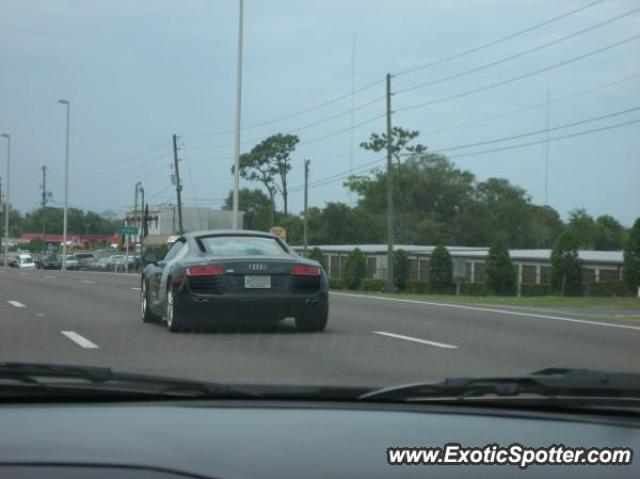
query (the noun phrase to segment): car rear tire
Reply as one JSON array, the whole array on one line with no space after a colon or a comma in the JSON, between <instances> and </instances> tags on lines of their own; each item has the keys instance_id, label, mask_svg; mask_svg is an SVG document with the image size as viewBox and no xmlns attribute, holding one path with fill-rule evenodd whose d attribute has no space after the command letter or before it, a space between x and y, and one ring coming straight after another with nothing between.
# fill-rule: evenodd
<instances>
[{"instance_id":1,"label":"car rear tire","mask_svg":"<svg viewBox=\"0 0 640 479\"><path fill-rule=\"evenodd\" d=\"M304 314L295 317L296 328L301 332L319 332L325 330L328 320L328 307L324 307L322 311Z\"/></svg>"},{"instance_id":2,"label":"car rear tire","mask_svg":"<svg viewBox=\"0 0 640 479\"><path fill-rule=\"evenodd\" d=\"M152 313L149 307L149 299L148 288L146 284L146 280L144 278L141 283L141 292L140 301L141 317L143 322L148 323L156 323L160 321L160 317Z\"/></svg>"},{"instance_id":3,"label":"car rear tire","mask_svg":"<svg viewBox=\"0 0 640 479\"><path fill-rule=\"evenodd\" d=\"M171 332L180 332L185 330L184 318L180 314L177 310L175 303L175 299L173 291L171 285L168 285L167 289L166 310L166 321L167 329Z\"/></svg>"}]
</instances>

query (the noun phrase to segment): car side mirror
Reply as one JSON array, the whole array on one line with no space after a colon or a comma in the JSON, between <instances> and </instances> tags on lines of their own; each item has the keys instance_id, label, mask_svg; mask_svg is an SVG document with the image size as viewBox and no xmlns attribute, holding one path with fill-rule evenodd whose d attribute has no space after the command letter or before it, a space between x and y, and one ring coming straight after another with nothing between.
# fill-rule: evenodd
<instances>
[{"instance_id":1,"label":"car side mirror","mask_svg":"<svg viewBox=\"0 0 640 479\"><path fill-rule=\"evenodd\" d=\"M148 265L149 264L156 264L159 260L157 253L153 251L147 252L145 250L145 252L142 259L144 266Z\"/></svg>"}]
</instances>

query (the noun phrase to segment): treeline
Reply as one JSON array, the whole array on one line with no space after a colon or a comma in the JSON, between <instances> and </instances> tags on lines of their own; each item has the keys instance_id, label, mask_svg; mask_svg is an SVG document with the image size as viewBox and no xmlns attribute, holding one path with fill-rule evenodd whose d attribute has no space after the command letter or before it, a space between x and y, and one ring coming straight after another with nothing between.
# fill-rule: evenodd
<instances>
[{"instance_id":1,"label":"treeline","mask_svg":"<svg viewBox=\"0 0 640 479\"><path fill-rule=\"evenodd\" d=\"M479 182L470 171L458 168L445 156L428 152L426 145L412 144L419 132L394 127L392 137L394 162L392 168L395 210L394 235L397 244L484 246L500 241L510 248L551 248L562 232L571 231L581 249L621 250L626 232L621 223L609 215L594 217L583 209L571 211L567 223L563 222L558 212L553 207L533 204L531 197L525 190L503 178L491 178ZM241 174L246 179L261 183L264 189L242 189L240 193L240 207L245 213L245 228L267 230L274 224L288 229L288 240L293 244L302 243L302 217L288 213L288 188L287 175L291 169L291 155L298 140L292 135L273 135L241 157ZM358 199L354 208L340 202L329 202L322 208L310 208L308 214L309 244L352 244L381 243L386 240L386 194L387 172L386 167L369 174L349 177L344 184ZM386 135L372 134L370 140L361 144L364 149L375 152L383 151L386 141ZM282 196L284 211L277 211L275 206L278 195ZM231 192L224 207L231 209Z\"/></svg>"},{"instance_id":2,"label":"treeline","mask_svg":"<svg viewBox=\"0 0 640 479\"><path fill-rule=\"evenodd\" d=\"M63 208L55 207L38 208L23 215L19 210L10 209L10 236L19 237L23 232L38 233L43 232L57 234L63 234ZM122 224L122 220L116 220L105 218L94 212L69 207L67 217L69 234L98 234L102 235L111 234Z\"/></svg>"},{"instance_id":3,"label":"treeline","mask_svg":"<svg viewBox=\"0 0 640 479\"><path fill-rule=\"evenodd\" d=\"M413 293L456 294L479 296L487 295L512 296L519 294L523 296L546 296L550 295L571 296L628 296L637 294L637 289L640 285L640 217L631 229L624 245L623 279L588 283L584 281L582 263L578 255L578 241L573 231L567 230L558 237L552 249L550 278L548 283L522 283L518 291L517 270L510 257L509 251L505 243L499 240L491 245L485 263L485 282L455 284L453 276L453 259L444 245L438 245L432 252L429 259L427 281L409 280L409 259L404 249L396 250L393 254L394 269L393 286L396 291ZM355 248L348 256L341 271L341 277L330 279L330 286L334 289L343 289L385 292L385 280L381 278L371 278L373 272L368 271L367 259L360 249ZM316 247L309 252L309 258L316 260L326 269L324 256L320 249Z\"/></svg>"}]
</instances>

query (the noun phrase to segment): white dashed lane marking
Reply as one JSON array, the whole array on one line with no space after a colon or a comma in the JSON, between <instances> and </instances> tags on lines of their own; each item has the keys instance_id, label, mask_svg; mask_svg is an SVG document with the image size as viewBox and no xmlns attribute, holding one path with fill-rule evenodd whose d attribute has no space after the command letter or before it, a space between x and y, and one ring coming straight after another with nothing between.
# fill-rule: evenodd
<instances>
[{"instance_id":1,"label":"white dashed lane marking","mask_svg":"<svg viewBox=\"0 0 640 479\"><path fill-rule=\"evenodd\" d=\"M77 344L83 348L90 349L98 349L97 345L88 339L73 331L62 331L61 333L69 339Z\"/></svg>"},{"instance_id":2,"label":"white dashed lane marking","mask_svg":"<svg viewBox=\"0 0 640 479\"><path fill-rule=\"evenodd\" d=\"M449 344L432 341L393 333L381 331L372 331L373 334L375 334L389 337L418 343L432 346L447 349L458 349L458 346L453 345Z\"/></svg>"},{"instance_id":3,"label":"white dashed lane marking","mask_svg":"<svg viewBox=\"0 0 640 479\"><path fill-rule=\"evenodd\" d=\"M13 300L8 300L7 302L13 306L19 308L24 308L27 307L23 304L17 301Z\"/></svg>"},{"instance_id":4,"label":"white dashed lane marking","mask_svg":"<svg viewBox=\"0 0 640 479\"><path fill-rule=\"evenodd\" d=\"M89 284L95 284L95 282L90 280L83 280L85 279L81 280L82 283Z\"/></svg>"},{"instance_id":5,"label":"white dashed lane marking","mask_svg":"<svg viewBox=\"0 0 640 479\"><path fill-rule=\"evenodd\" d=\"M131 289L136 291L140 291L142 289L139 287L131 287Z\"/></svg>"}]
</instances>

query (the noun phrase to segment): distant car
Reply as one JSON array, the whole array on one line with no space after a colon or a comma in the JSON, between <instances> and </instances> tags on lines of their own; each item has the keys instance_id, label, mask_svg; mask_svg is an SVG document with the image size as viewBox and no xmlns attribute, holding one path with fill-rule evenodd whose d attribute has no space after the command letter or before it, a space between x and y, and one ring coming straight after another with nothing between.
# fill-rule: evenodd
<instances>
[{"instance_id":1,"label":"distant car","mask_svg":"<svg viewBox=\"0 0 640 479\"><path fill-rule=\"evenodd\" d=\"M76 253L75 255L78 260L79 264L79 269L86 270L86 269L90 269L90 264L96 260L95 254L91 253Z\"/></svg>"},{"instance_id":2,"label":"distant car","mask_svg":"<svg viewBox=\"0 0 640 479\"><path fill-rule=\"evenodd\" d=\"M68 254L64 263L67 270L79 270L79 262L75 255L71 254Z\"/></svg>"},{"instance_id":3,"label":"distant car","mask_svg":"<svg viewBox=\"0 0 640 479\"><path fill-rule=\"evenodd\" d=\"M111 263L111 257L102 257L92 262L88 266L90 270L97 271L106 271L112 268Z\"/></svg>"},{"instance_id":4,"label":"distant car","mask_svg":"<svg viewBox=\"0 0 640 479\"><path fill-rule=\"evenodd\" d=\"M57 255L53 254L49 254L43 256L40 260L40 268L50 270L57 270L61 269L61 264L60 260Z\"/></svg>"},{"instance_id":5,"label":"distant car","mask_svg":"<svg viewBox=\"0 0 640 479\"><path fill-rule=\"evenodd\" d=\"M36 267L35 263L31 255L23 254L21 254L17 256L16 261L16 267L19 269L35 269Z\"/></svg>"}]
</instances>

